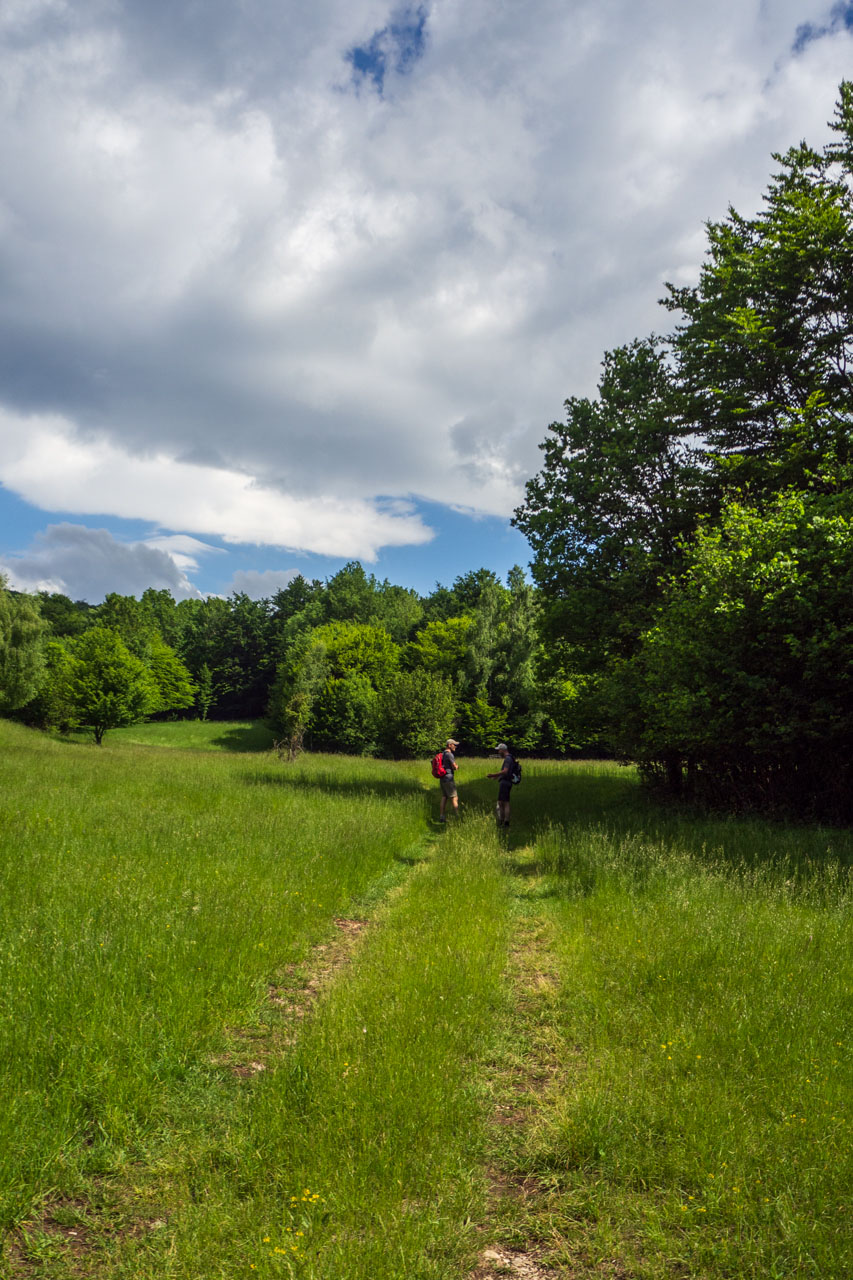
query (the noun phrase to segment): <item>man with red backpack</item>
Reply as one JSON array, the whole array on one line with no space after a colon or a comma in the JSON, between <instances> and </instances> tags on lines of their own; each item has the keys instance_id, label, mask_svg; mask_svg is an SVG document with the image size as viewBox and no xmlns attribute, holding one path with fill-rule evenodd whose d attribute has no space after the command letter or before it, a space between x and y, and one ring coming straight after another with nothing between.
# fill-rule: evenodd
<instances>
[{"instance_id":1,"label":"man with red backpack","mask_svg":"<svg viewBox=\"0 0 853 1280\"><path fill-rule=\"evenodd\" d=\"M432 765L433 775L438 778L441 791L439 822L445 823L447 802L451 801L453 811L458 814L458 799L454 776L458 766L455 757L455 751L459 744L452 738L447 740L446 747L433 758Z\"/></svg>"}]
</instances>

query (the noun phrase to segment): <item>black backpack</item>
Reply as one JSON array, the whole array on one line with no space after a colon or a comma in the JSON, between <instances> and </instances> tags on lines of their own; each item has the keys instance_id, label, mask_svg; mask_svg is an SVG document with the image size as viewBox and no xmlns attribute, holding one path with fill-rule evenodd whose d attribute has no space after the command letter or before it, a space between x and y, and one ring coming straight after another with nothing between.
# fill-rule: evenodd
<instances>
[{"instance_id":1,"label":"black backpack","mask_svg":"<svg viewBox=\"0 0 853 1280\"><path fill-rule=\"evenodd\" d=\"M514 766L511 778L511 783L515 785L520 784L522 775L522 766L520 761L514 759Z\"/></svg>"}]
</instances>

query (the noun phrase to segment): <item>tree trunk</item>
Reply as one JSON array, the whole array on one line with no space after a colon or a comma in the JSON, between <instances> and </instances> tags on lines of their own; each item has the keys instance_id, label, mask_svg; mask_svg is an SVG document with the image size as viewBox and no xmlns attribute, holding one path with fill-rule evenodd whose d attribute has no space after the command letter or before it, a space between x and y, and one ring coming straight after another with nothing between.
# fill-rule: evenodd
<instances>
[{"instance_id":1,"label":"tree trunk","mask_svg":"<svg viewBox=\"0 0 853 1280\"><path fill-rule=\"evenodd\" d=\"M682 762L680 757L677 753L671 752L667 752L664 758L668 788L674 794L680 794L682 789Z\"/></svg>"}]
</instances>

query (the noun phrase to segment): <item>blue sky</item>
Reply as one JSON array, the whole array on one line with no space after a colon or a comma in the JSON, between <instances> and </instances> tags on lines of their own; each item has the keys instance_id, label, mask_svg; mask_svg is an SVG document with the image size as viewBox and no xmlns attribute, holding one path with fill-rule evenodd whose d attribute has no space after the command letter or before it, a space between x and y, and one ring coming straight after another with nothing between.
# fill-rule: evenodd
<instances>
[{"instance_id":1,"label":"blue sky","mask_svg":"<svg viewBox=\"0 0 853 1280\"><path fill-rule=\"evenodd\" d=\"M193 563L186 567L156 546L158 531L142 521L122 520L95 512L83 526L77 516L66 512L51 512L49 529L53 536L46 540L45 512L5 491L0 496L0 544L9 548L25 545L29 550L6 555L11 574L42 581L50 589L70 589L73 598L100 598L110 590L139 595L148 585L167 586L177 598L189 594L188 583L200 594L226 595L243 590L255 598L270 596L296 573L323 580L338 571L349 558L290 551L248 544L231 544L213 536L183 549ZM369 573L427 594L439 583L446 585L472 568L488 567L503 579L514 564L527 568L530 550L524 537L502 517L475 516L438 504L421 503L419 512L434 531L433 539L417 547L384 547L374 560L364 562ZM144 563L134 564L134 549L142 546L152 552ZM118 559L115 547L130 548L130 558Z\"/></svg>"},{"instance_id":2,"label":"blue sky","mask_svg":"<svg viewBox=\"0 0 853 1280\"><path fill-rule=\"evenodd\" d=\"M353 77L356 83L365 79L381 96L384 92L385 78L389 70L399 75L409 72L420 57L424 55L426 45L427 9L422 5L415 8L403 8L394 12L388 24L373 33L369 40L362 44L355 45L345 54L353 69Z\"/></svg>"},{"instance_id":3,"label":"blue sky","mask_svg":"<svg viewBox=\"0 0 853 1280\"><path fill-rule=\"evenodd\" d=\"M485 0L429 0L409 6L378 0L318 0L311 6L212 0L202 8L159 0L16 0L0 12L0 568L19 589L56 589L94 601L110 590L267 594L295 571L323 578L351 558L374 573L422 590L483 565L503 575L528 552L508 522L541 458L537 447L567 396L593 393L603 351L670 323L656 306L665 282L694 282L702 259L705 219L757 208L777 152L804 137L819 147L853 51L853 6L806 0L720 0L712 7L671 0L531 0L522 8Z\"/></svg>"}]
</instances>

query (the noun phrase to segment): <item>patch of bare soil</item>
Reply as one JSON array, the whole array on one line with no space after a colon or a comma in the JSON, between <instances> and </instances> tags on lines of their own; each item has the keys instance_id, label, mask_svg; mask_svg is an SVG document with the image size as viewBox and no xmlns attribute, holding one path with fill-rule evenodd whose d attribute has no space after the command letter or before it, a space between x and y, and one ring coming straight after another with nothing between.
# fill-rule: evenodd
<instances>
[{"instance_id":1,"label":"patch of bare soil","mask_svg":"<svg viewBox=\"0 0 853 1280\"><path fill-rule=\"evenodd\" d=\"M81 1201L69 1199L44 1205L40 1213L11 1233L6 1245L4 1280L10 1280L37 1275L48 1260L62 1259L67 1274L84 1276L89 1274L83 1264L92 1247L93 1232L88 1217L88 1206Z\"/></svg>"},{"instance_id":2,"label":"patch of bare soil","mask_svg":"<svg viewBox=\"0 0 853 1280\"><path fill-rule=\"evenodd\" d=\"M213 1060L214 1065L225 1066L237 1078L249 1080L268 1069L271 1060L297 1040L300 1023L311 1011L323 992L331 983L339 972L351 962L354 951L369 923L366 919L337 917L333 922L336 931L331 940L316 944L305 962L286 966L276 981L270 984L267 991L268 1010L277 1015L252 1028L229 1028L229 1049Z\"/></svg>"},{"instance_id":3,"label":"patch of bare soil","mask_svg":"<svg viewBox=\"0 0 853 1280\"><path fill-rule=\"evenodd\" d=\"M523 1143L525 1129L532 1124L544 1101L558 1086L566 1068L537 1029L544 1024L540 1015L555 998L558 990L557 976L550 970L547 939L542 929L531 922L524 926L510 954L508 975L515 992L515 1003L524 1032L518 1052L495 1067L491 1081L495 1099L491 1119L498 1149ZM546 1202L549 1192L535 1177L516 1174L496 1164L488 1170L491 1224L510 1219L520 1224ZM470 1280L510 1280L548 1280L556 1274L543 1259L544 1250L531 1242L523 1250L494 1243L482 1250ZM486 1223L483 1232L495 1231Z\"/></svg>"},{"instance_id":4,"label":"patch of bare soil","mask_svg":"<svg viewBox=\"0 0 853 1280\"><path fill-rule=\"evenodd\" d=\"M478 1267L472 1274L472 1280L508 1280L512 1277L516 1277L520 1280L552 1280L553 1272L547 1273L540 1268L531 1254L523 1252L515 1252L500 1248L489 1248L482 1252Z\"/></svg>"},{"instance_id":5,"label":"patch of bare soil","mask_svg":"<svg viewBox=\"0 0 853 1280\"><path fill-rule=\"evenodd\" d=\"M83 1199L67 1197L54 1199L42 1205L40 1211L8 1234L0 1261L1 1280L24 1280L54 1273L83 1280L95 1280L101 1274L105 1248L112 1242L130 1236L143 1236L166 1226L166 1219L141 1216L136 1212L128 1212L128 1205L107 1200L98 1205Z\"/></svg>"}]
</instances>

